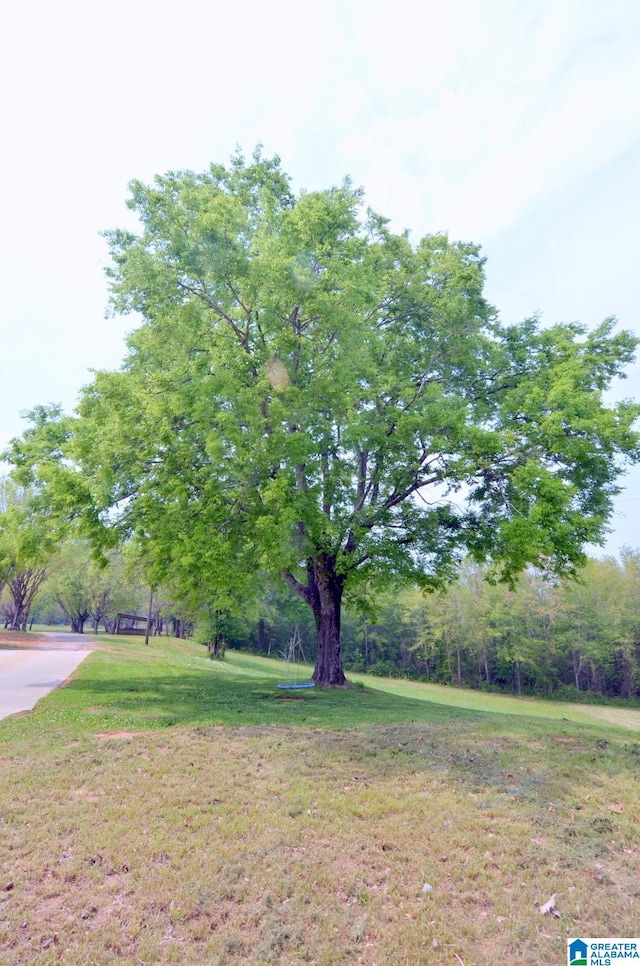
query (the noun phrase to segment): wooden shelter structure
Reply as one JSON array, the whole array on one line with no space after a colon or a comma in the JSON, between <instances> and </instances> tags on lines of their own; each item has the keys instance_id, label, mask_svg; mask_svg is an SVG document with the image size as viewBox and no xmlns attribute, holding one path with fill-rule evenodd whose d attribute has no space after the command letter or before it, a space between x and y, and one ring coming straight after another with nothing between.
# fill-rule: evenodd
<instances>
[{"instance_id":1,"label":"wooden shelter structure","mask_svg":"<svg viewBox=\"0 0 640 966\"><path fill-rule=\"evenodd\" d=\"M117 616L115 634L138 635L144 636L147 632L147 627L148 615L143 615L122 613L118 613ZM155 619L150 619L149 633L154 635L155 627Z\"/></svg>"}]
</instances>

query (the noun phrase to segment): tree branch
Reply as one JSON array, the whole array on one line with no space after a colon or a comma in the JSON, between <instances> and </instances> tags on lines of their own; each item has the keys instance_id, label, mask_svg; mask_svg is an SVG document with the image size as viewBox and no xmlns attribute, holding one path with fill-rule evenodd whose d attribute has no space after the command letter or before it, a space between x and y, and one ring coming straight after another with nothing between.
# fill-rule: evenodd
<instances>
[{"instance_id":1,"label":"tree branch","mask_svg":"<svg viewBox=\"0 0 640 966\"><path fill-rule=\"evenodd\" d=\"M392 494L382 505L382 509L390 509L401 503L413 493L425 486L435 483L440 479L439 475L435 475L426 479L417 479L407 488L397 493Z\"/></svg>"},{"instance_id":2,"label":"tree branch","mask_svg":"<svg viewBox=\"0 0 640 966\"><path fill-rule=\"evenodd\" d=\"M225 284L232 294L238 304L245 313L247 317L248 322L251 320L252 312L244 303L240 296L230 281L226 278Z\"/></svg>"},{"instance_id":3,"label":"tree branch","mask_svg":"<svg viewBox=\"0 0 640 966\"><path fill-rule=\"evenodd\" d=\"M240 344L248 354L251 354L247 333L243 331L237 323L222 307L219 303L210 297L203 282L200 283L200 290L194 286L188 284L182 280L178 279L177 284L183 290L188 292L201 300L210 308L217 313L219 317L226 321L236 336Z\"/></svg>"},{"instance_id":4,"label":"tree branch","mask_svg":"<svg viewBox=\"0 0 640 966\"><path fill-rule=\"evenodd\" d=\"M358 479L356 495L356 502L354 506L354 511L357 512L363 508L367 493L367 481L366 479L368 466L369 452L367 449L359 451L359 456Z\"/></svg>"}]
</instances>

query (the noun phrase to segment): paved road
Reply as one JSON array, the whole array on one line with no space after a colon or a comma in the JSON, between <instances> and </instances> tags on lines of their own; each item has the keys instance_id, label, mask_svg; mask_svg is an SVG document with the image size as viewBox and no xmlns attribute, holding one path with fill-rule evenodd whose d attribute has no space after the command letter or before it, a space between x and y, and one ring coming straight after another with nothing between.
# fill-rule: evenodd
<instances>
[{"instance_id":1,"label":"paved road","mask_svg":"<svg viewBox=\"0 0 640 966\"><path fill-rule=\"evenodd\" d=\"M0 719L20 711L31 710L39 699L63 683L91 651L90 641L80 635L60 633L43 633L44 641L27 649L13 650L0 649Z\"/></svg>"}]
</instances>

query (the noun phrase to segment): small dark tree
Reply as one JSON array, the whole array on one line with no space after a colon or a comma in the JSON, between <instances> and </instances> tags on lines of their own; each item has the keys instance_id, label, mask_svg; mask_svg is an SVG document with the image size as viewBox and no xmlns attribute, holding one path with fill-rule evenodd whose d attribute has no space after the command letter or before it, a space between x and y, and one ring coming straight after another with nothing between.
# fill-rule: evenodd
<instances>
[{"instance_id":1,"label":"small dark tree","mask_svg":"<svg viewBox=\"0 0 640 966\"><path fill-rule=\"evenodd\" d=\"M47 574L46 566L36 566L34 567L23 567L8 579L6 588L7 598L2 605L6 621L6 625L16 630L26 631L29 621L30 612L35 598Z\"/></svg>"}]
</instances>

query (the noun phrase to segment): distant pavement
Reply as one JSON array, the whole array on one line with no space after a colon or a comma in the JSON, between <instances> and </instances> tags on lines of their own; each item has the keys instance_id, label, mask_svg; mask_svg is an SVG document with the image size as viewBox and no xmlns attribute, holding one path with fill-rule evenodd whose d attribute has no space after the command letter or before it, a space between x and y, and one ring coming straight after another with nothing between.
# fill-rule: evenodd
<instances>
[{"instance_id":1,"label":"distant pavement","mask_svg":"<svg viewBox=\"0 0 640 966\"><path fill-rule=\"evenodd\" d=\"M31 710L39 699L62 684L93 649L90 640L78 634L45 632L41 634L43 641L30 647L17 650L0 649L0 719L24 710Z\"/></svg>"}]
</instances>

